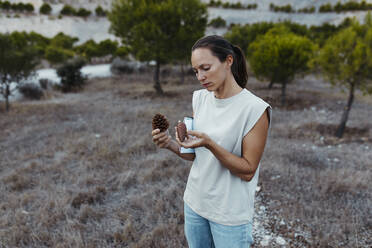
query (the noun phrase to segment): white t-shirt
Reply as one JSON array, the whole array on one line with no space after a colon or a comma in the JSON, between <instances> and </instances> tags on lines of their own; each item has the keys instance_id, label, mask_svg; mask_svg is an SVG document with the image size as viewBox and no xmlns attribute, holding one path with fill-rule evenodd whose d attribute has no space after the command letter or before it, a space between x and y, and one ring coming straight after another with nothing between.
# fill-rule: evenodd
<instances>
[{"instance_id":1,"label":"white t-shirt","mask_svg":"<svg viewBox=\"0 0 372 248\"><path fill-rule=\"evenodd\" d=\"M231 173L228 169L224 167L211 151L203 147L195 148L195 159L192 165L188 179L184 195L184 201L199 215L217 223L227 225L237 225L246 224L252 221L254 209L254 197L258 179L259 166L253 178L250 182L244 181ZM245 89L230 98L222 99L215 98L214 93L203 89L194 92L192 103L194 118L193 126L194 130L206 133L212 140L230 152L241 157L242 142L245 135L251 130L268 107L271 125L271 108L269 104Z\"/></svg>"}]
</instances>

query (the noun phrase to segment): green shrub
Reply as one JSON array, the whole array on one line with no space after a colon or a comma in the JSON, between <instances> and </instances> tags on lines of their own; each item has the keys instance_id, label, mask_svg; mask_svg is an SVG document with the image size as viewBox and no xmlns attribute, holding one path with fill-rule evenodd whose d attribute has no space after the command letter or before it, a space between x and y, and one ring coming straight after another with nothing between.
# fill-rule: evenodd
<instances>
[{"instance_id":1,"label":"green shrub","mask_svg":"<svg viewBox=\"0 0 372 248\"><path fill-rule=\"evenodd\" d=\"M306 8L303 8L298 10L297 12L302 13L315 13L316 10L314 6Z\"/></svg>"},{"instance_id":2,"label":"green shrub","mask_svg":"<svg viewBox=\"0 0 372 248\"><path fill-rule=\"evenodd\" d=\"M106 12L99 4L95 10L96 15L102 17L106 16Z\"/></svg>"},{"instance_id":3,"label":"green shrub","mask_svg":"<svg viewBox=\"0 0 372 248\"><path fill-rule=\"evenodd\" d=\"M42 90L38 85L31 83L25 83L27 84L23 84L19 87L19 91L22 95L24 97L31 100L39 100L41 99L43 95L43 91Z\"/></svg>"},{"instance_id":4,"label":"green shrub","mask_svg":"<svg viewBox=\"0 0 372 248\"><path fill-rule=\"evenodd\" d=\"M30 3L28 3L24 5L24 10L27 12L33 12L34 10L34 6Z\"/></svg>"},{"instance_id":5,"label":"green shrub","mask_svg":"<svg viewBox=\"0 0 372 248\"><path fill-rule=\"evenodd\" d=\"M119 46L114 55L115 56L122 58L122 59L127 58L128 54L129 56L130 50L129 48L124 46Z\"/></svg>"},{"instance_id":6,"label":"green shrub","mask_svg":"<svg viewBox=\"0 0 372 248\"><path fill-rule=\"evenodd\" d=\"M6 11L10 10L12 6L12 4L8 1L4 1L6 2L3 2L1 6L2 6L2 10L3 9Z\"/></svg>"},{"instance_id":7,"label":"green shrub","mask_svg":"<svg viewBox=\"0 0 372 248\"><path fill-rule=\"evenodd\" d=\"M79 39L76 37L72 37L63 33L64 32L60 32L52 38L50 43L54 46L72 50L73 48L74 43L76 43Z\"/></svg>"},{"instance_id":8,"label":"green shrub","mask_svg":"<svg viewBox=\"0 0 372 248\"><path fill-rule=\"evenodd\" d=\"M321 5L319 9L319 12L323 13L328 12L332 12L333 10L333 9L332 5L328 3L328 4Z\"/></svg>"},{"instance_id":9,"label":"green shrub","mask_svg":"<svg viewBox=\"0 0 372 248\"><path fill-rule=\"evenodd\" d=\"M101 41L98 45L99 56L103 56L110 55L111 53L113 56L118 48L118 43L115 41L111 41L110 39L106 39L106 40Z\"/></svg>"},{"instance_id":10,"label":"green shrub","mask_svg":"<svg viewBox=\"0 0 372 248\"><path fill-rule=\"evenodd\" d=\"M213 19L209 22L208 26L213 26L211 27L217 28L226 27L226 22L223 18L219 17L217 17Z\"/></svg>"},{"instance_id":11,"label":"green shrub","mask_svg":"<svg viewBox=\"0 0 372 248\"><path fill-rule=\"evenodd\" d=\"M83 17L87 17L91 15L91 11L88 10L84 8L78 8L80 9L76 12L76 16Z\"/></svg>"},{"instance_id":12,"label":"green shrub","mask_svg":"<svg viewBox=\"0 0 372 248\"><path fill-rule=\"evenodd\" d=\"M50 14L52 10L51 6L47 3L43 3L42 6L41 6L39 11L41 14L48 15Z\"/></svg>"},{"instance_id":13,"label":"green shrub","mask_svg":"<svg viewBox=\"0 0 372 248\"><path fill-rule=\"evenodd\" d=\"M53 64L57 64L62 63L64 62L70 58L72 58L74 55L73 51L51 45L50 45L46 48L45 53L45 58L50 62Z\"/></svg>"},{"instance_id":14,"label":"green shrub","mask_svg":"<svg viewBox=\"0 0 372 248\"><path fill-rule=\"evenodd\" d=\"M87 78L83 76L81 72L81 68L85 65L85 61L81 58L76 58L65 63L57 69L57 74L61 79L61 84L60 89L64 92L69 92L77 90L82 88L85 83Z\"/></svg>"},{"instance_id":15,"label":"green shrub","mask_svg":"<svg viewBox=\"0 0 372 248\"><path fill-rule=\"evenodd\" d=\"M76 10L70 5L64 5L64 6L60 13L61 15L65 15L72 16L76 14Z\"/></svg>"}]
</instances>

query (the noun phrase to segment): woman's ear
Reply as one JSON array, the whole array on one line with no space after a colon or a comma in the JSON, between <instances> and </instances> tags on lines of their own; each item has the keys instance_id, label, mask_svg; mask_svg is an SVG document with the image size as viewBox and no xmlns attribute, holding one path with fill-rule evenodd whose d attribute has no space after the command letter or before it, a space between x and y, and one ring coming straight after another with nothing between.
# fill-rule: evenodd
<instances>
[{"instance_id":1,"label":"woman's ear","mask_svg":"<svg viewBox=\"0 0 372 248\"><path fill-rule=\"evenodd\" d=\"M231 67L233 63L233 56L232 55L228 55L226 58L226 62L229 67Z\"/></svg>"}]
</instances>

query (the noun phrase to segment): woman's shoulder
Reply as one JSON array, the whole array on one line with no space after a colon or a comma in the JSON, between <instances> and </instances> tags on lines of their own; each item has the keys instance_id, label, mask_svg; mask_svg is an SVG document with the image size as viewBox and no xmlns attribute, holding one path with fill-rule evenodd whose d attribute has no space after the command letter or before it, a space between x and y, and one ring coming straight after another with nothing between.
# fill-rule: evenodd
<instances>
[{"instance_id":1,"label":"woman's shoulder","mask_svg":"<svg viewBox=\"0 0 372 248\"><path fill-rule=\"evenodd\" d=\"M250 91L246 89L244 89L244 93L243 95L245 99L245 101L244 101L247 105L254 106L265 106L269 107L270 105L265 101L261 98Z\"/></svg>"},{"instance_id":2,"label":"woman's shoulder","mask_svg":"<svg viewBox=\"0 0 372 248\"><path fill-rule=\"evenodd\" d=\"M209 91L205 89L199 89L201 90L197 90L193 92L193 98L194 100L204 98L209 94Z\"/></svg>"}]
</instances>

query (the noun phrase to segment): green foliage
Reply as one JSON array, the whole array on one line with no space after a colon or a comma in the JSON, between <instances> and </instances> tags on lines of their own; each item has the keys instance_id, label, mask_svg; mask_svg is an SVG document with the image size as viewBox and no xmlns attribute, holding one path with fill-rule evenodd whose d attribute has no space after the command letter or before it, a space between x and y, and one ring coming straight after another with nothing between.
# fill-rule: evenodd
<instances>
[{"instance_id":1,"label":"green foliage","mask_svg":"<svg viewBox=\"0 0 372 248\"><path fill-rule=\"evenodd\" d=\"M298 10L297 12L302 13L315 13L316 9L313 5L312 7L303 8Z\"/></svg>"},{"instance_id":2,"label":"green foliage","mask_svg":"<svg viewBox=\"0 0 372 248\"><path fill-rule=\"evenodd\" d=\"M107 39L102 41L98 44L99 56L104 56L112 54L112 55L115 54L115 53L118 48L118 42L116 41L112 41L109 39Z\"/></svg>"},{"instance_id":3,"label":"green foliage","mask_svg":"<svg viewBox=\"0 0 372 248\"><path fill-rule=\"evenodd\" d=\"M328 4L321 5L319 9L319 12L323 13L328 12L332 12L333 10L333 9L332 5L328 3Z\"/></svg>"},{"instance_id":4,"label":"green foliage","mask_svg":"<svg viewBox=\"0 0 372 248\"><path fill-rule=\"evenodd\" d=\"M119 46L114 55L123 59L127 58L128 54L129 56L130 50L128 47L124 46Z\"/></svg>"},{"instance_id":5,"label":"green foliage","mask_svg":"<svg viewBox=\"0 0 372 248\"><path fill-rule=\"evenodd\" d=\"M50 14L52 10L51 6L47 3L43 3L42 6L41 6L39 11L41 14L48 15Z\"/></svg>"},{"instance_id":6,"label":"green foliage","mask_svg":"<svg viewBox=\"0 0 372 248\"><path fill-rule=\"evenodd\" d=\"M91 15L91 11L88 10L84 8L78 8L80 9L76 12L76 16L83 17L87 17Z\"/></svg>"},{"instance_id":7,"label":"green foliage","mask_svg":"<svg viewBox=\"0 0 372 248\"><path fill-rule=\"evenodd\" d=\"M231 42L231 43L239 46L243 51L247 52L248 48L248 47L259 35L263 35L264 34L269 30L274 27L275 23L264 22L259 23L250 24L242 25L235 25L225 34L225 38Z\"/></svg>"},{"instance_id":8,"label":"green foliage","mask_svg":"<svg viewBox=\"0 0 372 248\"><path fill-rule=\"evenodd\" d=\"M249 59L251 67L257 78L262 79L267 79L272 83L278 83L282 84L282 103L284 106L285 100L285 90L286 84L291 82L297 74L306 72L309 68L308 63L313 56L315 48L312 42L308 39L302 36L297 35L293 33L284 25L280 25L268 31L265 35L260 37L249 46L251 53Z\"/></svg>"},{"instance_id":9,"label":"green foliage","mask_svg":"<svg viewBox=\"0 0 372 248\"><path fill-rule=\"evenodd\" d=\"M329 39L320 51L319 55L315 61L329 81L334 85L337 85L349 87L350 84L355 84L356 88L360 89L365 93L372 93L368 91L372 78L372 62L371 58L372 54L372 26L362 25L361 26L356 20L353 25L341 31Z\"/></svg>"},{"instance_id":10,"label":"green foliage","mask_svg":"<svg viewBox=\"0 0 372 248\"><path fill-rule=\"evenodd\" d=\"M224 8L239 9L255 9L257 8L257 4L249 4L244 6L241 2L231 3L227 2L223 2L219 0L217 1L211 0L208 4L209 7L220 7Z\"/></svg>"},{"instance_id":11,"label":"green foliage","mask_svg":"<svg viewBox=\"0 0 372 248\"><path fill-rule=\"evenodd\" d=\"M0 9L7 11L11 10L15 12L33 12L34 10L34 6L30 3L24 4L26 3L21 2L17 3L12 3L8 1L2 2L0 0Z\"/></svg>"},{"instance_id":12,"label":"green foliage","mask_svg":"<svg viewBox=\"0 0 372 248\"><path fill-rule=\"evenodd\" d=\"M282 12L291 13L295 12L291 5L289 4L288 4L284 6L278 6L272 3L270 5L270 10L274 11L275 12Z\"/></svg>"},{"instance_id":13,"label":"green foliage","mask_svg":"<svg viewBox=\"0 0 372 248\"><path fill-rule=\"evenodd\" d=\"M25 3L24 10L27 12L33 12L34 11L34 7L31 3L27 3L26 5Z\"/></svg>"},{"instance_id":14,"label":"green foliage","mask_svg":"<svg viewBox=\"0 0 372 248\"><path fill-rule=\"evenodd\" d=\"M249 58L250 54L248 47L254 40L261 35L264 35L268 31L274 27L279 26L285 26L292 32L299 35L304 36L309 36L309 32L306 26L288 21L283 22L279 23L264 22L251 24L241 25L234 25L225 35L226 38L233 43L241 47L246 54Z\"/></svg>"},{"instance_id":15,"label":"green foliage","mask_svg":"<svg viewBox=\"0 0 372 248\"><path fill-rule=\"evenodd\" d=\"M213 19L208 23L208 26L213 26L211 27L217 28L226 27L226 21L221 17L217 17Z\"/></svg>"},{"instance_id":16,"label":"green foliage","mask_svg":"<svg viewBox=\"0 0 372 248\"><path fill-rule=\"evenodd\" d=\"M258 78L267 78L271 81L283 83L284 82L290 82L297 73L308 71L308 61L312 58L314 50L314 46L310 40L304 37L291 33L289 29L284 26L279 26L272 29L266 34L259 39L258 39L250 45L249 49L252 50L252 55L250 59L251 66L253 70Z\"/></svg>"},{"instance_id":17,"label":"green foliage","mask_svg":"<svg viewBox=\"0 0 372 248\"><path fill-rule=\"evenodd\" d=\"M157 64L157 70L155 70L155 83L159 89L158 73L160 65L175 60L186 60L189 56L191 47L194 42L203 35L207 24L207 7L198 0L161 0L155 1L145 0L141 1L133 0L115 0L112 4L112 11L108 16L111 23L111 30L114 34L122 39L122 43L130 46L132 52L140 61L149 61L154 60Z\"/></svg>"},{"instance_id":18,"label":"green foliage","mask_svg":"<svg viewBox=\"0 0 372 248\"><path fill-rule=\"evenodd\" d=\"M97 44L94 40L89 40L82 44L76 47L75 48L74 50L82 56L88 60L91 60L91 58L96 57L102 57L110 54L114 56L115 55L118 48L118 42L109 40L110 39L106 39Z\"/></svg>"},{"instance_id":19,"label":"green foliage","mask_svg":"<svg viewBox=\"0 0 372 248\"><path fill-rule=\"evenodd\" d=\"M12 4L8 1L4 1L6 2L2 2L1 7L3 10L8 11L12 8Z\"/></svg>"},{"instance_id":20,"label":"green foliage","mask_svg":"<svg viewBox=\"0 0 372 248\"><path fill-rule=\"evenodd\" d=\"M96 15L102 17L106 16L107 13L106 12L100 5L98 5L95 10Z\"/></svg>"},{"instance_id":21,"label":"green foliage","mask_svg":"<svg viewBox=\"0 0 372 248\"><path fill-rule=\"evenodd\" d=\"M73 37L63 34L65 33L59 32L58 34L51 39L51 45L58 47L65 48L63 49L68 49L72 50L73 46L79 39L77 37Z\"/></svg>"},{"instance_id":22,"label":"green foliage","mask_svg":"<svg viewBox=\"0 0 372 248\"><path fill-rule=\"evenodd\" d=\"M75 55L74 54L71 50L65 49L61 47L58 47L54 45L50 45L46 48L45 53L45 58L50 62L53 64L57 64L62 63L71 58Z\"/></svg>"},{"instance_id":23,"label":"green foliage","mask_svg":"<svg viewBox=\"0 0 372 248\"><path fill-rule=\"evenodd\" d=\"M64 92L68 92L77 90L82 88L86 81L86 77L83 76L80 70L85 65L85 61L84 60L80 58L75 58L77 59L70 60L66 62L57 69L57 74L61 79L61 90Z\"/></svg>"},{"instance_id":24,"label":"green foliage","mask_svg":"<svg viewBox=\"0 0 372 248\"><path fill-rule=\"evenodd\" d=\"M371 58L372 54L372 17L371 13L368 13L365 19L365 24L361 25L355 18L350 26L340 31L335 35L328 39L324 47L320 50L319 55L313 62L313 65L318 66L322 71L324 76L329 80L332 85L338 86L342 89L347 88L349 91L349 95L348 102L346 106L339 126L336 132L336 136L340 138L342 137L348 118L349 112L352 106L355 90L359 89L365 94L372 94L372 62Z\"/></svg>"},{"instance_id":25,"label":"green foliage","mask_svg":"<svg viewBox=\"0 0 372 248\"><path fill-rule=\"evenodd\" d=\"M38 57L37 52L33 44L28 41L23 33L15 32L9 34L0 34L0 94L2 94L6 100L6 109L9 109L8 97L12 94L10 87L10 83L14 81L17 85L22 81L32 76L35 68L38 62Z\"/></svg>"},{"instance_id":26,"label":"green foliage","mask_svg":"<svg viewBox=\"0 0 372 248\"><path fill-rule=\"evenodd\" d=\"M61 15L73 16L76 15L76 10L70 5L64 5L64 6L60 12Z\"/></svg>"}]
</instances>

